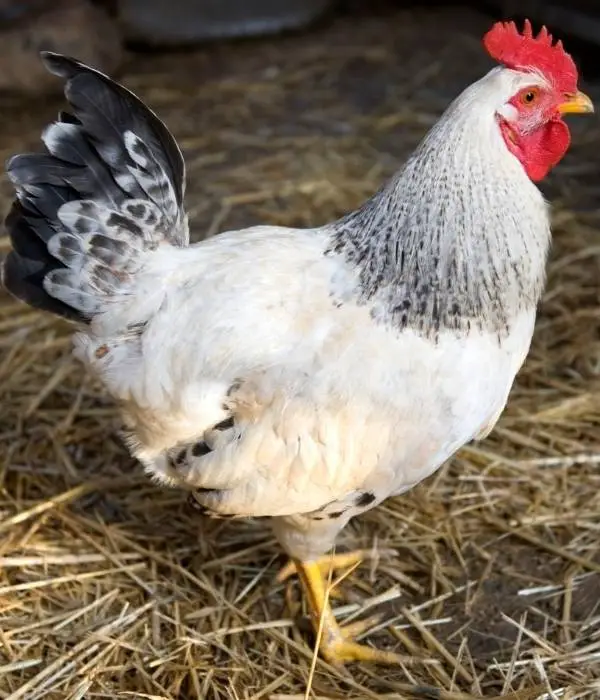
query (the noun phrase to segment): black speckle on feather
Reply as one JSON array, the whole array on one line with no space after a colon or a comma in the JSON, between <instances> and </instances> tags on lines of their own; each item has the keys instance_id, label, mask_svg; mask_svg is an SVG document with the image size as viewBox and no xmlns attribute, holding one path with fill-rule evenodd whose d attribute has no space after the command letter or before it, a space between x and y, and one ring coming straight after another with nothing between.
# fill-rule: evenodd
<instances>
[{"instance_id":1,"label":"black speckle on feather","mask_svg":"<svg viewBox=\"0 0 600 700\"><path fill-rule=\"evenodd\" d=\"M147 208L143 202L137 202L126 207L129 214L135 218L140 219L144 219L147 213Z\"/></svg>"},{"instance_id":2,"label":"black speckle on feather","mask_svg":"<svg viewBox=\"0 0 600 700\"><path fill-rule=\"evenodd\" d=\"M203 441L198 441L192 446L191 451L192 456L197 458L204 456L208 454L212 451L210 447Z\"/></svg>"},{"instance_id":3,"label":"black speckle on feather","mask_svg":"<svg viewBox=\"0 0 600 700\"><path fill-rule=\"evenodd\" d=\"M202 503L198 499L204 495L220 493L217 491L206 489L197 489L189 495L187 502L189 506L203 515L215 520L230 520L246 518L247 516L231 513L221 513L213 508Z\"/></svg>"},{"instance_id":4,"label":"black speckle on feather","mask_svg":"<svg viewBox=\"0 0 600 700\"><path fill-rule=\"evenodd\" d=\"M226 391L226 396L229 397L233 395L235 393L241 388L242 384L242 380L235 380Z\"/></svg>"},{"instance_id":5,"label":"black speckle on feather","mask_svg":"<svg viewBox=\"0 0 600 700\"><path fill-rule=\"evenodd\" d=\"M229 430L235 426L235 422L233 417L229 417L214 426L214 430L223 431Z\"/></svg>"},{"instance_id":6,"label":"black speckle on feather","mask_svg":"<svg viewBox=\"0 0 600 700\"><path fill-rule=\"evenodd\" d=\"M135 236L143 236L143 230L133 219L116 212L111 213L106 222L107 226L127 231Z\"/></svg>"},{"instance_id":7,"label":"black speckle on feather","mask_svg":"<svg viewBox=\"0 0 600 700\"><path fill-rule=\"evenodd\" d=\"M75 222L73 226L75 232L81 235L89 233L93 233L95 228L93 222L89 219L84 218L80 216Z\"/></svg>"},{"instance_id":8,"label":"black speckle on feather","mask_svg":"<svg viewBox=\"0 0 600 700\"><path fill-rule=\"evenodd\" d=\"M371 492L364 492L356 498L355 505L358 507L366 507L373 503L376 499L376 496Z\"/></svg>"},{"instance_id":9,"label":"black speckle on feather","mask_svg":"<svg viewBox=\"0 0 600 700\"><path fill-rule=\"evenodd\" d=\"M81 241L76 237L65 234L57 238L58 242L53 253L57 258L67 266L82 254L82 248Z\"/></svg>"},{"instance_id":10,"label":"black speckle on feather","mask_svg":"<svg viewBox=\"0 0 600 700\"><path fill-rule=\"evenodd\" d=\"M110 239L105 236L97 235L93 235L89 240L88 247L91 254L109 265L113 265L122 258L128 255L134 255L135 251L128 245L126 241L120 240Z\"/></svg>"},{"instance_id":11,"label":"black speckle on feather","mask_svg":"<svg viewBox=\"0 0 600 700\"><path fill-rule=\"evenodd\" d=\"M229 519L230 516L222 516L218 513L206 506L199 502L195 496L195 493L193 493L188 496L187 502L189 506L202 515L209 517L212 519Z\"/></svg>"},{"instance_id":12,"label":"black speckle on feather","mask_svg":"<svg viewBox=\"0 0 600 700\"><path fill-rule=\"evenodd\" d=\"M174 468L178 468L186 464L187 458L187 449L181 449L174 455L169 455L170 466Z\"/></svg>"},{"instance_id":13,"label":"black speckle on feather","mask_svg":"<svg viewBox=\"0 0 600 700\"><path fill-rule=\"evenodd\" d=\"M192 508L202 514L206 514L208 511L208 509L197 501L193 494L190 494L187 499L187 504Z\"/></svg>"},{"instance_id":14,"label":"black speckle on feather","mask_svg":"<svg viewBox=\"0 0 600 700\"><path fill-rule=\"evenodd\" d=\"M136 323L132 324L127 327L127 332L132 335L138 335L136 336L142 335L147 327L147 322Z\"/></svg>"}]
</instances>

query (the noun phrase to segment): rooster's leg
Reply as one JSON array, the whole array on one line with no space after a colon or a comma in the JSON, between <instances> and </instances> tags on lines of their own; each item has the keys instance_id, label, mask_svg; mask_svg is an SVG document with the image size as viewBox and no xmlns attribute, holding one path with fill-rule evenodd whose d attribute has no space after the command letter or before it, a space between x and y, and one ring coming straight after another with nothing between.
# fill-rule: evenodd
<instances>
[{"instance_id":1,"label":"rooster's leg","mask_svg":"<svg viewBox=\"0 0 600 700\"><path fill-rule=\"evenodd\" d=\"M358 565L365 559L371 557L373 550L355 550L357 551L337 554L328 554L310 563L317 565L323 577L328 577L329 571L335 571L341 569L349 569ZM283 582L298 572L298 566L295 560L291 559L280 571L277 578L279 582Z\"/></svg>"},{"instance_id":2,"label":"rooster's leg","mask_svg":"<svg viewBox=\"0 0 600 700\"><path fill-rule=\"evenodd\" d=\"M319 562L309 562L295 561L294 564L307 598L311 613L311 619L319 644L319 650L322 656L329 662L335 665L340 665L345 662L359 661L395 664L406 662L406 658L392 652L375 649L355 642L354 638L373 625L376 620L372 618L344 626L340 626L337 622L328 601L327 586L327 575L324 571L324 565ZM328 564L331 566L331 557Z\"/></svg>"},{"instance_id":3,"label":"rooster's leg","mask_svg":"<svg viewBox=\"0 0 600 700\"><path fill-rule=\"evenodd\" d=\"M370 549L356 550L351 552L336 554L327 554L320 558L311 562L318 566L323 576L328 579L330 571L344 570L348 571L357 566L364 560L374 557L376 550ZM278 582L285 581L298 573L296 563L294 559L290 559L286 565L281 569L277 577ZM329 599L337 599L343 597L336 587L332 587L329 591Z\"/></svg>"}]
</instances>

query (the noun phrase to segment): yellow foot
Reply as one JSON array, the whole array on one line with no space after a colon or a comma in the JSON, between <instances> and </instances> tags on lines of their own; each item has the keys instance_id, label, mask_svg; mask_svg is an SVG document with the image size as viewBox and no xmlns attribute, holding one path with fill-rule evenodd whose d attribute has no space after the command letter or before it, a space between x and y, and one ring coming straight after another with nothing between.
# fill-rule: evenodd
<instances>
[{"instance_id":1,"label":"yellow foot","mask_svg":"<svg viewBox=\"0 0 600 700\"><path fill-rule=\"evenodd\" d=\"M333 619L326 625L328 615L326 612L324 622L322 627L319 648L321 654L330 664L338 666L348 662L359 661L391 665L414 662L412 658L405 657L390 651L381 650L357 643L354 639L378 624L381 620L381 616L377 615L358 621L341 626ZM318 635L319 631L315 623L316 632Z\"/></svg>"},{"instance_id":2,"label":"yellow foot","mask_svg":"<svg viewBox=\"0 0 600 700\"><path fill-rule=\"evenodd\" d=\"M334 666L341 666L349 662L361 662L376 663L388 665L409 664L413 663L414 659L402 656L393 652L374 648L359 643L342 640L336 640L325 645L321 642L319 650L324 659Z\"/></svg>"},{"instance_id":3,"label":"yellow foot","mask_svg":"<svg viewBox=\"0 0 600 700\"><path fill-rule=\"evenodd\" d=\"M416 661L411 657L405 657L393 652L375 649L355 642L355 638L378 623L381 616L375 616L343 626L338 625L329 603L329 592L326 585L329 569L352 566L361 561L365 555L364 551L325 559L318 561L308 562L294 561L291 573L297 572L307 598L311 614L311 620L317 639L320 653L331 665L342 665L346 662L357 661L388 664L407 664ZM279 574L279 580L283 580L289 576L289 566Z\"/></svg>"}]
</instances>

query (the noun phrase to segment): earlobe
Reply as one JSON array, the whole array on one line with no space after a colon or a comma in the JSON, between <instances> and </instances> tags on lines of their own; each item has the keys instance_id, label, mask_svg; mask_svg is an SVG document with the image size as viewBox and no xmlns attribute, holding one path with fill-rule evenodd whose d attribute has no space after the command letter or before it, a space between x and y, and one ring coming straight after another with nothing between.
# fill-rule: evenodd
<instances>
[{"instance_id":1,"label":"earlobe","mask_svg":"<svg viewBox=\"0 0 600 700\"><path fill-rule=\"evenodd\" d=\"M498 111L497 114L505 120L509 122L515 122L518 117L518 111L515 106L509 103L505 103Z\"/></svg>"}]
</instances>

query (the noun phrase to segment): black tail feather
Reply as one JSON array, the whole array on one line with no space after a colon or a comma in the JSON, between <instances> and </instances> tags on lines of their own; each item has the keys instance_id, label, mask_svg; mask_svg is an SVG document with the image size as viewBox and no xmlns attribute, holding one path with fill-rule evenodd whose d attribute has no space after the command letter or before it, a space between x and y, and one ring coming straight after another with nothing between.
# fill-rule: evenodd
<instances>
[{"instance_id":1,"label":"black tail feather","mask_svg":"<svg viewBox=\"0 0 600 700\"><path fill-rule=\"evenodd\" d=\"M159 162L165 171L171 174L178 206L182 208L185 183L185 165L179 149L170 132L157 116L130 91L98 72L71 58L52 52L45 51L40 54L45 65L50 72L66 80L65 95L75 111L77 118L104 161L117 171L125 165L124 153L115 152L114 146L115 138L122 139L124 130L131 130L138 135ZM137 191L133 196L141 196Z\"/></svg>"},{"instance_id":2,"label":"black tail feather","mask_svg":"<svg viewBox=\"0 0 600 700\"><path fill-rule=\"evenodd\" d=\"M78 322L87 322L102 305L99 295L109 296L116 291L107 286L106 279L122 280L125 276L119 273L133 268L125 257L141 247L133 238L142 236L146 244L163 239L174 245L187 245L188 235L183 207L185 168L181 152L167 128L135 95L106 76L74 59L50 52L42 52L41 57L47 69L65 80L65 95L74 113L60 112L57 121L43 131L46 153L15 155L5 168L18 194L5 221L13 249L2 265L1 282L10 293L29 304Z\"/></svg>"}]
</instances>

